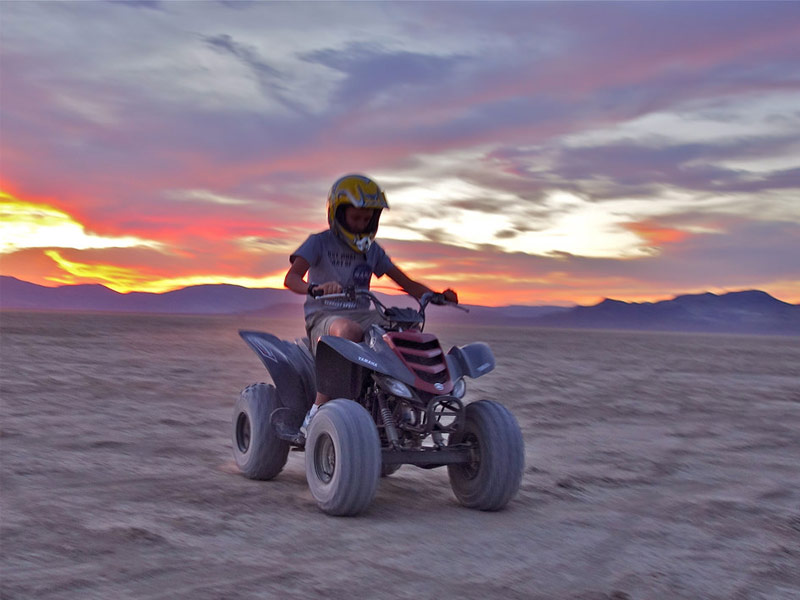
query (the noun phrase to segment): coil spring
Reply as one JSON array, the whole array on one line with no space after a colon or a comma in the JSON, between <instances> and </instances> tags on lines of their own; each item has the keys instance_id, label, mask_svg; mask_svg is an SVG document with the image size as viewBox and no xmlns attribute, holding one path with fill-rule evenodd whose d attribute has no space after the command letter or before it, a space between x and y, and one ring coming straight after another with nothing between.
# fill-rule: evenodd
<instances>
[{"instance_id":1,"label":"coil spring","mask_svg":"<svg viewBox=\"0 0 800 600\"><path fill-rule=\"evenodd\" d=\"M397 432L396 423L392 412L386 405L385 399L380 396L378 400L380 413L382 418L388 440L392 446L397 446L399 443L399 436Z\"/></svg>"}]
</instances>

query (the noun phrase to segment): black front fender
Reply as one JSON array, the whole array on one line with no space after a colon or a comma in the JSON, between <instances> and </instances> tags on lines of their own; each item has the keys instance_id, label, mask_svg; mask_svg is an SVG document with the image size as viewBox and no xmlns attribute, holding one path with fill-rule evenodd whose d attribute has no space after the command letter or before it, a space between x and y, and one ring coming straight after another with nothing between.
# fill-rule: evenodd
<instances>
[{"instance_id":1,"label":"black front fender","mask_svg":"<svg viewBox=\"0 0 800 600\"><path fill-rule=\"evenodd\" d=\"M387 375L413 386L415 381L412 373L405 367L400 359L386 346L380 346L375 351L364 345L337 336L322 336L317 344L316 359L317 388L322 393L334 398L356 399L361 393L366 375L370 371Z\"/></svg>"}]
</instances>

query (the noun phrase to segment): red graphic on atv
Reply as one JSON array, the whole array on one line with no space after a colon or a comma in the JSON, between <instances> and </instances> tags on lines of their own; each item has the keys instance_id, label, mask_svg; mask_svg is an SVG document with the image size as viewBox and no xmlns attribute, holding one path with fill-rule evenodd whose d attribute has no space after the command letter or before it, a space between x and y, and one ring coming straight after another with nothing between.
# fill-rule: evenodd
<instances>
[{"instance_id":1,"label":"red graphic on atv","mask_svg":"<svg viewBox=\"0 0 800 600\"><path fill-rule=\"evenodd\" d=\"M408 369L415 374L415 388L437 395L449 394L454 387L447 365L444 353L436 336L431 334L408 331L387 333L382 337Z\"/></svg>"}]
</instances>

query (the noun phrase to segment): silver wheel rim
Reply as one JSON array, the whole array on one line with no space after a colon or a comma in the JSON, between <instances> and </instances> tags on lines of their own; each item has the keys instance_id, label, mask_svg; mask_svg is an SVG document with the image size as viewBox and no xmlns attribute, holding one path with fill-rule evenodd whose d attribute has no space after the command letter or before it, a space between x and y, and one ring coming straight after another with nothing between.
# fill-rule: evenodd
<instances>
[{"instance_id":1,"label":"silver wheel rim","mask_svg":"<svg viewBox=\"0 0 800 600\"><path fill-rule=\"evenodd\" d=\"M324 483L330 483L334 476L336 467L336 456L335 447L332 439L327 433L323 433L318 439L315 445L314 452L314 467L318 479Z\"/></svg>"}]
</instances>

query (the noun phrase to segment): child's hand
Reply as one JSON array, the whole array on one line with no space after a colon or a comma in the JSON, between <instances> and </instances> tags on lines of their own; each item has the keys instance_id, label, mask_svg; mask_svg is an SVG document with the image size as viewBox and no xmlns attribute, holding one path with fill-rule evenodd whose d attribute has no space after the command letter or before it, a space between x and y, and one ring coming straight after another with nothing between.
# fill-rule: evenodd
<instances>
[{"instance_id":1,"label":"child's hand","mask_svg":"<svg viewBox=\"0 0 800 600\"><path fill-rule=\"evenodd\" d=\"M339 283L334 281L331 281L318 285L315 290L318 295L324 295L340 293L342 292L342 287Z\"/></svg>"},{"instance_id":2,"label":"child's hand","mask_svg":"<svg viewBox=\"0 0 800 600\"><path fill-rule=\"evenodd\" d=\"M458 297L456 292L448 287L442 294L446 301L458 304Z\"/></svg>"},{"instance_id":3,"label":"child's hand","mask_svg":"<svg viewBox=\"0 0 800 600\"><path fill-rule=\"evenodd\" d=\"M449 288L443 292L439 293L433 293L429 303L436 305L444 305L448 303L457 304L458 302L457 294L453 290Z\"/></svg>"}]
</instances>

